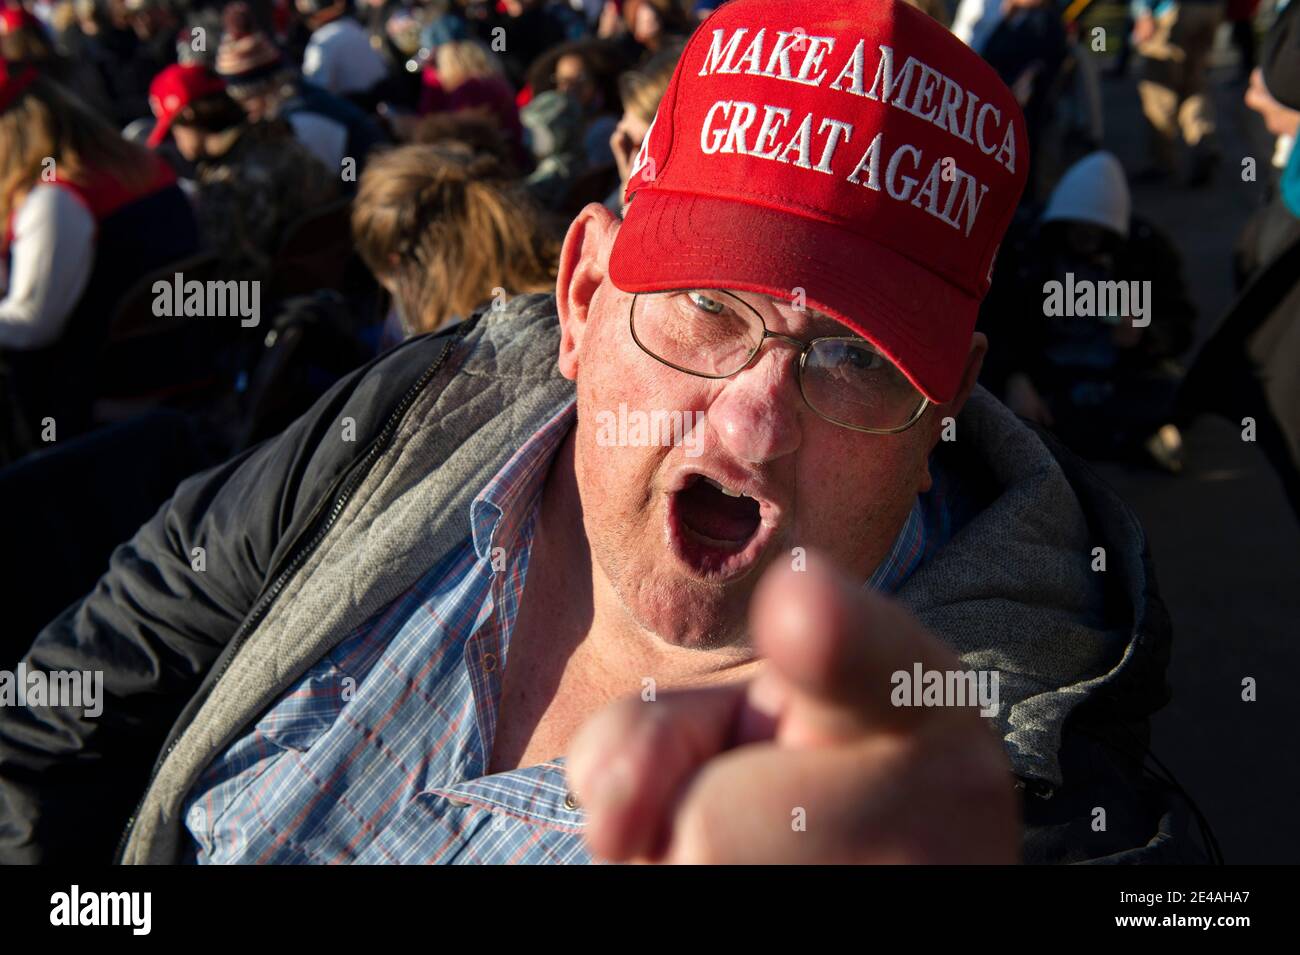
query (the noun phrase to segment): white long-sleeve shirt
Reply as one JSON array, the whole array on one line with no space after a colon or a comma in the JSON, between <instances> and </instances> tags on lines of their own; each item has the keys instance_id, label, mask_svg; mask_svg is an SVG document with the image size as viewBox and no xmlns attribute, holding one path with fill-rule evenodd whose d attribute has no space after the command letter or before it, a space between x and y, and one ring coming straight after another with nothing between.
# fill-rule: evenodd
<instances>
[{"instance_id":1,"label":"white long-sleeve shirt","mask_svg":"<svg viewBox=\"0 0 1300 955\"><path fill-rule=\"evenodd\" d=\"M58 341L90 278L95 254L96 223L91 213L69 189L53 184L39 183L29 192L16 213L7 287L0 303L0 349L31 350L45 347Z\"/></svg>"}]
</instances>

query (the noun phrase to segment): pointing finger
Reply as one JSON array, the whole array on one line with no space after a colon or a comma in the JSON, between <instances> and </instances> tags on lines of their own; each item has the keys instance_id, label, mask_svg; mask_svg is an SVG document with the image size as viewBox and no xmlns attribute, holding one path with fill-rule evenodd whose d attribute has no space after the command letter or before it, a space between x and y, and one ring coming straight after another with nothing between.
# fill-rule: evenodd
<instances>
[{"instance_id":1,"label":"pointing finger","mask_svg":"<svg viewBox=\"0 0 1300 955\"><path fill-rule=\"evenodd\" d=\"M746 695L745 683L717 687L663 692L653 702L634 697L613 703L582 726L569 748L568 767L570 781L587 814L587 841L596 855L616 862L638 857L655 858L667 842L673 807L680 790L699 767L731 744Z\"/></svg>"},{"instance_id":2,"label":"pointing finger","mask_svg":"<svg viewBox=\"0 0 1300 955\"><path fill-rule=\"evenodd\" d=\"M901 729L919 720L933 718L935 713L891 705L891 677L898 671L910 672L917 662L928 670L950 670L960 668L956 656L897 603L849 580L823 558L810 554L804 572L776 565L758 585L751 609L751 631L757 652L768 659L770 668L787 680L793 691L782 717L778 741L813 744L853 738L873 729Z\"/></svg>"}]
</instances>

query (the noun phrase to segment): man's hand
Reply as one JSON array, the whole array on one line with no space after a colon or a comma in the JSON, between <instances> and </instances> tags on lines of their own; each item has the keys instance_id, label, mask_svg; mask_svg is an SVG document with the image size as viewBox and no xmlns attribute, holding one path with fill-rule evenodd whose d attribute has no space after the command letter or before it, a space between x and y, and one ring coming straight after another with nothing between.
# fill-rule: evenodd
<instances>
[{"instance_id":1,"label":"man's hand","mask_svg":"<svg viewBox=\"0 0 1300 955\"><path fill-rule=\"evenodd\" d=\"M1149 13L1144 13L1135 20L1131 36L1132 43L1136 46L1146 43L1155 35L1156 23L1154 16Z\"/></svg>"},{"instance_id":2,"label":"man's hand","mask_svg":"<svg viewBox=\"0 0 1300 955\"><path fill-rule=\"evenodd\" d=\"M621 183L624 188L631 174L631 168L641 145L632 138L624 124L620 122L616 127L610 138L610 148L615 160Z\"/></svg>"},{"instance_id":3,"label":"man's hand","mask_svg":"<svg viewBox=\"0 0 1300 955\"><path fill-rule=\"evenodd\" d=\"M825 562L810 556L806 572L774 566L760 583L751 605L751 634L765 667L753 682L662 693L652 703L633 698L609 706L580 728L567 757L571 783L588 816L586 835L593 854L608 861L691 863L1011 863L1020 857L1020 826L1012 773L1000 740L975 708L893 706L891 676L895 671L963 669L954 654L897 604L843 578Z\"/></svg>"},{"instance_id":4,"label":"man's hand","mask_svg":"<svg viewBox=\"0 0 1300 955\"><path fill-rule=\"evenodd\" d=\"M1300 128L1300 113L1285 106L1276 100L1268 89L1264 81L1261 69L1256 67L1250 75L1248 88L1244 96L1244 103L1263 118L1267 129L1272 135L1279 136L1286 135L1295 136Z\"/></svg>"}]
</instances>

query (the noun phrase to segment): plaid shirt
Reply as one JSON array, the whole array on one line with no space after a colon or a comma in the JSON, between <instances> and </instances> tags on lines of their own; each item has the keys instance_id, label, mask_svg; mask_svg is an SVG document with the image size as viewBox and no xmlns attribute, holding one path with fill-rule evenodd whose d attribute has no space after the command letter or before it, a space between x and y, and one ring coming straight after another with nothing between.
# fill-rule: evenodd
<instances>
[{"instance_id":1,"label":"plaid shirt","mask_svg":"<svg viewBox=\"0 0 1300 955\"><path fill-rule=\"evenodd\" d=\"M203 863L590 863L582 834L585 816L566 786L563 759L484 776L492 748L508 646L526 576L538 505L550 461L577 417L572 401L529 439L471 503L471 537L430 570L407 593L357 629L313 667L252 728L209 766L186 799L184 821L193 838L191 860ZM939 492L920 496L888 556L868 584L892 593L946 536L946 515Z\"/></svg>"}]
</instances>

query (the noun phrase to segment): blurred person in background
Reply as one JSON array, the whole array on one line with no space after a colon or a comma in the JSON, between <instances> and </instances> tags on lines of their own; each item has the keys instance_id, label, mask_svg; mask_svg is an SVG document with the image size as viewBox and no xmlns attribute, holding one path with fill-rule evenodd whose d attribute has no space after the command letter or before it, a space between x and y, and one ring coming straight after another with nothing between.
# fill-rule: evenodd
<instances>
[{"instance_id":1,"label":"blurred person in background","mask_svg":"<svg viewBox=\"0 0 1300 955\"><path fill-rule=\"evenodd\" d=\"M588 33L594 34L598 27L600 18L605 4L605 0L574 0L572 6L582 14Z\"/></svg>"},{"instance_id":2,"label":"blurred person in background","mask_svg":"<svg viewBox=\"0 0 1300 955\"><path fill-rule=\"evenodd\" d=\"M351 99L360 105L368 107L372 105L371 94L388 76L388 66L381 53L372 46L367 31L352 15L349 0L295 0L296 8L311 31L310 39L303 54L302 75L310 82L328 91Z\"/></svg>"},{"instance_id":3,"label":"blurred person in background","mask_svg":"<svg viewBox=\"0 0 1300 955\"><path fill-rule=\"evenodd\" d=\"M442 43L469 38L469 27L462 8L455 4L436 0L424 9L428 21L420 30L420 49L426 57L431 56Z\"/></svg>"},{"instance_id":4,"label":"blurred person in background","mask_svg":"<svg viewBox=\"0 0 1300 955\"><path fill-rule=\"evenodd\" d=\"M195 252L198 242L194 218L169 166L128 141L30 64L0 63L0 262L4 263L0 283L0 389L5 393L0 425L0 460L10 461L40 445L43 419L54 419L59 440L88 429L96 376L96 363L116 303L134 282L168 262Z\"/></svg>"},{"instance_id":5,"label":"blurred person in background","mask_svg":"<svg viewBox=\"0 0 1300 955\"><path fill-rule=\"evenodd\" d=\"M124 0L128 23L139 38L154 55L164 57L180 27L178 12L184 4L184 0Z\"/></svg>"},{"instance_id":6,"label":"blurred person in background","mask_svg":"<svg viewBox=\"0 0 1300 955\"><path fill-rule=\"evenodd\" d=\"M121 128L138 119L149 116L148 91L152 77L176 59L174 33L151 32L156 21L141 6L158 0L79 0L76 7L80 39L77 43L77 54L93 64L99 74L113 111L111 121L114 126Z\"/></svg>"},{"instance_id":7,"label":"blurred person in background","mask_svg":"<svg viewBox=\"0 0 1300 955\"><path fill-rule=\"evenodd\" d=\"M156 149L170 134L182 156L195 166L193 197L204 246L221 257L223 278L234 280L267 279L273 255L290 224L340 195L339 173L328 171L294 136L288 125L280 120L253 122L227 92L221 78L201 65L175 65L161 72L151 87L150 98L157 121L148 143Z\"/></svg>"},{"instance_id":8,"label":"blurred person in background","mask_svg":"<svg viewBox=\"0 0 1300 955\"><path fill-rule=\"evenodd\" d=\"M95 0L70 0L57 9L51 24L51 31L55 37L58 49L66 56L90 60L90 50L104 17Z\"/></svg>"},{"instance_id":9,"label":"blurred person in background","mask_svg":"<svg viewBox=\"0 0 1300 955\"><path fill-rule=\"evenodd\" d=\"M416 112L423 114L434 107L427 97L437 98L440 87L436 62L438 50L445 44L470 39L470 28L460 8L448 5L447 9L434 14L432 18L421 30L419 50L413 60L418 64L419 74L415 105ZM405 121L405 117L390 115L386 103L381 108L396 132L398 127ZM504 74L504 66L498 71ZM430 88L430 92L426 93L426 87Z\"/></svg>"},{"instance_id":10,"label":"blurred person in background","mask_svg":"<svg viewBox=\"0 0 1300 955\"><path fill-rule=\"evenodd\" d=\"M982 54L985 44L1003 18L1004 5L1003 0L958 0L951 24L951 30L956 36L978 53Z\"/></svg>"},{"instance_id":11,"label":"blurred person in background","mask_svg":"<svg viewBox=\"0 0 1300 955\"><path fill-rule=\"evenodd\" d=\"M620 179L617 191L605 200L606 207L621 214L624 195L634 160L643 143L681 54L681 48L673 46L665 50L645 63L643 67L624 74L620 79L619 84L624 113L616 127L610 142Z\"/></svg>"},{"instance_id":12,"label":"blurred person in background","mask_svg":"<svg viewBox=\"0 0 1300 955\"><path fill-rule=\"evenodd\" d=\"M1228 0L1226 10L1226 18L1231 25L1232 44L1237 49L1239 57L1238 78L1239 82L1248 82L1257 61L1256 49L1257 45L1254 21L1259 5L1259 0Z\"/></svg>"},{"instance_id":13,"label":"blurred person in background","mask_svg":"<svg viewBox=\"0 0 1300 955\"><path fill-rule=\"evenodd\" d=\"M419 119L407 127L408 137L407 141L414 144L434 144L451 142L460 147L467 147L475 155L487 154L495 160L504 178L517 178L519 173L515 165L515 150L502 133L497 123L489 117L474 113L434 113Z\"/></svg>"},{"instance_id":14,"label":"blurred person in background","mask_svg":"<svg viewBox=\"0 0 1300 955\"><path fill-rule=\"evenodd\" d=\"M197 63L214 70L219 50L219 43L209 41L222 37L222 11L214 6L194 12L186 18L186 24L178 33L176 39L176 62L183 65Z\"/></svg>"},{"instance_id":15,"label":"blurred person in background","mask_svg":"<svg viewBox=\"0 0 1300 955\"><path fill-rule=\"evenodd\" d=\"M123 0L126 12L126 19L139 41L137 57L161 67L175 62L175 40L181 28L179 12L185 0Z\"/></svg>"},{"instance_id":16,"label":"blurred person in background","mask_svg":"<svg viewBox=\"0 0 1300 955\"><path fill-rule=\"evenodd\" d=\"M1186 415L1204 411L1223 415L1246 436L1249 428L1278 475L1296 515L1300 518L1300 357L1300 151L1293 145L1300 128L1300 4L1294 0L1283 10L1269 34L1245 96L1246 105L1261 117L1268 132L1277 137L1285 152L1281 174L1266 203L1251 219L1238 242L1236 266L1240 293L1196 357L1185 383L1181 401Z\"/></svg>"},{"instance_id":17,"label":"blurred person in background","mask_svg":"<svg viewBox=\"0 0 1300 955\"><path fill-rule=\"evenodd\" d=\"M448 5L447 0L436 0L415 4L402 0L357 0L354 13L356 19L367 31L372 46L385 57L390 72L405 71L407 59L418 49L421 22L416 18L429 19L443 12Z\"/></svg>"},{"instance_id":18,"label":"blurred person in background","mask_svg":"<svg viewBox=\"0 0 1300 955\"><path fill-rule=\"evenodd\" d=\"M427 53L422 47L422 34L432 21L444 15L450 5L449 0L356 0L354 16L367 32L370 45L385 62L386 76L368 93L368 100L375 105L385 103L407 110L413 109L420 90L420 65Z\"/></svg>"},{"instance_id":19,"label":"blurred person in background","mask_svg":"<svg viewBox=\"0 0 1300 955\"><path fill-rule=\"evenodd\" d=\"M584 150L588 164L596 167L614 164L614 160L609 142L619 118L619 76L630 64L617 44L595 38L588 38L558 46L539 59L529 71L527 90L532 97L554 89L572 96L582 107L584 119Z\"/></svg>"},{"instance_id":20,"label":"blurred person in background","mask_svg":"<svg viewBox=\"0 0 1300 955\"><path fill-rule=\"evenodd\" d=\"M1003 0L1001 19L985 39L980 53L1012 90L1025 116L1028 131L1030 175L1028 197L1040 200L1050 186L1041 183L1039 154L1049 125L1056 119L1058 80L1067 56L1066 35L1056 0Z\"/></svg>"},{"instance_id":21,"label":"blurred person in background","mask_svg":"<svg viewBox=\"0 0 1300 955\"><path fill-rule=\"evenodd\" d=\"M266 33L258 28L247 2L228 3L223 13L224 27L215 66L216 73L225 81L227 93L240 104L253 122L281 118L288 123L297 139L331 172L341 171L344 158L354 158L359 174L372 147L388 140L379 120L351 102L307 81L282 55Z\"/></svg>"},{"instance_id":22,"label":"blurred person in background","mask_svg":"<svg viewBox=\"0 0 1300 955\"><path fill-rule=\"evenodd\" d=\"M1133 40L1141 62L1139 93L1147 125L1151 164L1138 173L1136 180L1151 182L1172 178L1178 171L1177 145L1180 139L1189 149L1191 164L1186 183L1196 188L1209 182L1220 159L1216 140L1213 101L1206 88L1210 53L1224 13L1224 0L1132 0L1134 20Z\"/></svg>"},{"instance_id":23,"label":"blurred person in background","mask_svg":"<svg viewBox=\"0 0 1300 955\"><path fill-rule=\"evenodd\" d=\"M111 108L102 80L92 64L86 60L69 57L60 53L46 27L31 13L20 7L6 7L0 11L0 57L10 62L26 62L57 82L97 115L109 115Z\"/></svg>"},{"instance_id":24,"label":"blurred person in background","mask_svg":"<svg viewBox=\"0 0 1300 955\"><path fill-rule=\"evenodd\" d=\"M623 38L628 34L627 24L623 16L623 8L624 0L605 0L596 21L595 33L598 38L607 39L623 42Z\"/></svg>"},{"instance_id":25,"label":"blurred person in background","mask_svg":"<svg viewBox=\"0 0 1300 955\"><path fill-rule=\"evenodd\" d=\"M622 9L629 35L644 51L644 58L648 58L669 47L679 46L695 27L697 20L684 6L682 0L626 0Z\"/></svg>"},{"instance_id":26,"label":"blurred person in background","mask_svg":"<svg viewBox=\"0 0 1300 955\"><path fill-rule=\"evenodd\" d=\"M384 25L395 10L401 6L400 0L356 0L354 7L354 18L365 27L372 38L372 44L375 37L382 37L384 33Z\"/></svg>"},{"instance_id":27,"label":"blurred person in background","mask_svg":"<svg viewBox=\"0 0 1300 955\"><path fill-rule=\"evenodd\" d=\"M506 296L550 290L554 285L562 234L492 156L479 154L451 141L435 145L409 145L376 155L363 178L353 209L352 230L359 255L391 297L392 307L380 347L390 346L403 338L442 329L503 292Z\"/></svg>"},{"instance_id":28,"label":"blurred person in background","mask_svg":"<svg viewBox=\"0 0 1300 955\"><path fill-rule=\"evenodd\" d=\"M1274 139L1271 172L1262 206L1248 223L1238 241L1235 256L1235 272L1239 291L1300 236L1300 157L1296 156L1297 114L1300 92L1300 3L1279 1L1280 11L1262 47L1261 65L1250 72L1244 104L1260 118L1267 134Z\"/></svg>"},{"instance_id":29,"label":"blurred person in background","mask_svg":"<svg viewBox=\"0 0 1300 955\"><path fill-rule=\"evenodd\" d=\"M1109 152L1096 152L1073 165L1058 183L1036 224L1019 237L1008 239L998 258L993 285L981 311L981 325L992 345L980 379L1020 416L1052 428L1070 448L1088 457L1143 460L1171 471L1182 469L1182 437L1175 423L1175 397L1183 371L1173 361L1190 346L1195 312L1188 296L1176 247L1151 224L1131 214L1130 192L1120 162ZM1129 314L1100 312L1102 282L1126 285ZM1087 285L1093 290L1094 314L1075 312L1075 291ZM1048 307L1049 283L1060 283L1059 295L1073 299L1068 307ZM1148 281L1141 317L1131 293Z\"/></svg>"},{"instance_id":30,"label":"blurred person in background","mask_svg":"<svg viewBox=\"0 0 1300 955\"><path fill-rule=\"evenodd\" d=\"M506 77L502 61L485 45L473 39L447 41L437 47L432 68L425 71L419 110L421 114L440 112L474 112L492 117L499 125L517 153L517 163L523 168L532 166L523 143L523 128L519 118L514 91Z\"/></svg>"},{"instance_id":31,"label":"blurred person in background","mask_svg":"<svg viewBox=\"0 0 1300 955\"><path fill-rule=\"evenodd\" d=\"M504 0L499 13L495 5L472 5L467 19L471 34L501 57L506 77L515 90L523 87L527 72L535 60L552 47L582 35L583 25L580 19L575 23L569 15L572 11L546 3L542 0Z\"/></svg>"},{"instance_id":32,"label":"blurred person in background","mask_svg":"<svg viewBox=\"0 0 1300 955\"><path fill-rule=\"evenodd\" d=\"M534 98L520 113L527 144L536 166L527 178L526 184L531 194L548 209L559 211L578 177L585 170L587 163L584 147L584 117L582 107L576 99L557 90L550 90Z\"/></svg>"}]
</instances>

